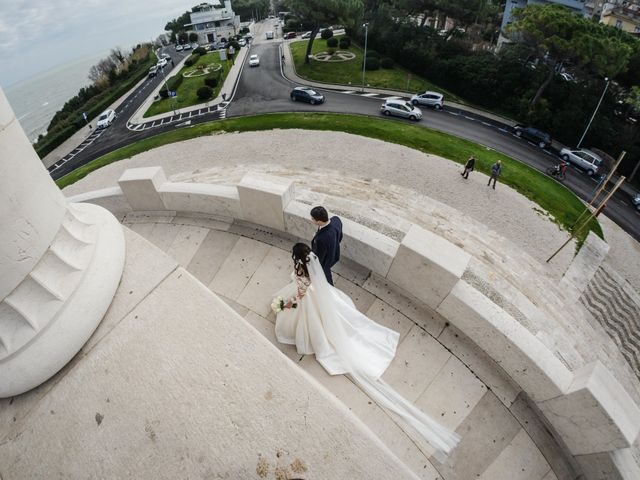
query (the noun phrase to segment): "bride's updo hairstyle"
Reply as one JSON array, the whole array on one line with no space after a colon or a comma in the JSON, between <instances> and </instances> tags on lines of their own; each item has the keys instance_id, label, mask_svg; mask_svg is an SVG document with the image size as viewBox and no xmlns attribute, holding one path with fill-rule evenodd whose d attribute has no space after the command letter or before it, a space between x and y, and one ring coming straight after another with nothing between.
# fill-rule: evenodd
<instances>
[{"instance_id":1,"label":"bride's updo hairstyle","mask_svg":"<svg viewBox=\"0 0 640 480\"><path fill-rule=\"evenodd\" d=\"M311 248L306 244L302 243L298 243L293 246L292 253L292 258L294 262L294 266L297 276L304 276L309 277L309 275L307 267L307 263L310 261L309 256L311 253Z\"/></svg>"}]
</instances>

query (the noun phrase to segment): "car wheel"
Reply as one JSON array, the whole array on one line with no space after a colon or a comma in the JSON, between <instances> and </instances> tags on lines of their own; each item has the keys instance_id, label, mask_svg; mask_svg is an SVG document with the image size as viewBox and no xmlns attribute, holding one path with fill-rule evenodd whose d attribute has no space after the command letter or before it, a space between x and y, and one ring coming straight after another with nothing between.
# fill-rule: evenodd
<instances>
[{"instance_id":1,"label":"car wheel","mask_svg":"<svg viewBox=\"0 0 640 480\"><path fill-rule=\"evenodd\" d=\"M519 130L518 130L515 132L516 136L520 137L522 136L522 132Z\"/></svg>"},{"instance_id":2,"label":"car wheel","mask_svg":"<svg viewBox=\"0 0 640 480\"><path fill-rule=\"evenodd\" d=\"M635 206L636 210L640 211L640 204L638 204Z\"/></svg>"},{"instance_id":3,"label":"car wheel","mask_svg":"<svg viewBox=\"0 0 640 480\"><path fill-rule=\"evenodd\" d=\"M544 142L539 142L538 144L539 148L544 149L546 147L546 143Z\"/></svg>"},{"instance_id":4,"label":"car wheel","mask_svg":"<svg viewBox=\"0 0 640 480\"><path fill-rule=\"evenodd\" d=\"M391 115L389 114L391 113L387 110L383 111L383 114L387 116Z\"/></svg>"},{"instance_id":5,"label":"car wheel","mask_svg":"<svg viewBox=\"0 0 640 480\"><path fill-rule=\"evenodd\" d=\"M416 121L417 119L418 118L414 115L410 115L409 118L412 121Z\"/></svg>"},{"instance_id":6,"label":"car wheel","mask_svg":"<svg viewBox=\"0 0 640 480\"><path fill-rule=\"evenodd\" d=\"M587 175L591 177L592 176L596 173L591 169L590 169L588 170L587 171Z\"/></svg>"},{"instance_id":7,"label":"car wheel","mask_svg":"<svg viewBox=\"0 0 640 480\"><path fill-rule=\"evenodd\" d=\"M443 108L443 106L439 104L437 104L433 107L437 110L442 110Z\"/></svg>"},{"instance_id":8,"label":"car wheel","mask_svg":"<svg viewBox=\"0 0 640 480\"><path fill-rule=\"evenodd\" d=\"M416 100L412 100L412 104L414 105L418 105L419 102Z\"/></svg>"},{"instance_id":9,"label":"car wheel","mask_svg":"<svg viewBox=\"0 0 640 480\"><path fill-rule=\"evenodd\" d=\"M310 102L311 105L315 105L315 103L316 103L314 99L311 99Z\"/></svg>"},{"instance_id":10,"label":"car wheel","mask_svg":"<svg viewBox=\"0 0 640 480\"><path fill-rule=\"evenodd\" d=\"M297 101L297 99L295 95L291 95L290 97L292 101Z\"/></svg>"},{"instance_id":11,"label":"car wheel","mask_svg":"<svg viewBox=\"0 0 640 480\"><path fill-rule=\"evenodd\" d=\"M566 162L568 163L569 161L569 156L567 154L563 154L561 158Z\"/></svg>"}]
</instances>

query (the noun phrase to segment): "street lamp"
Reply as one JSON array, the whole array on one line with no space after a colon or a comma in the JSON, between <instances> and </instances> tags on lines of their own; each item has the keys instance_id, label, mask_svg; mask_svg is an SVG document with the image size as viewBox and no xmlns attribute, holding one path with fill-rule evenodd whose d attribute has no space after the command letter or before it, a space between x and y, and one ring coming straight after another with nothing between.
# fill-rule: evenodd
<instances>
[{"instance_id":1,"label":"street lamp","mask_svg":"<svg viewBox=\"0 0 640 480\"><path fill-rule=\"evenodd\" d=\"M366 59L367 49L368 27L368 23L364 23L362 26L365 28L365 34L364 55L363 63L362 82L362 92L364 92L365 81Z\"/></svg>"},{"instance_id":2,"label":"street lamp","mask_svg":"<svg viewBox=\"0 0 640 480\"><path fill-rule=\"evenodd\" d=\"M171 96L171 92L169 88L167 83L166 78L163 67L160 70L163 77L164 82L166 89L168 97L171 98L172 108L173 106L174 115L176 114L175 103L175 99Z\"/></svg>"},{"instance_id":3,"label":"street lamp","mask_svg":"<svg viewBox=\"0 0 640 480\"><path fill-rule=\"evenodd\" d=\"M605 77L606 84L602 94L598 103L580 140L578 143L577 148L579 149L584 139L599 108L602 102L608 88L610 81L609 77Z\"/></svg>"}]
</instances>

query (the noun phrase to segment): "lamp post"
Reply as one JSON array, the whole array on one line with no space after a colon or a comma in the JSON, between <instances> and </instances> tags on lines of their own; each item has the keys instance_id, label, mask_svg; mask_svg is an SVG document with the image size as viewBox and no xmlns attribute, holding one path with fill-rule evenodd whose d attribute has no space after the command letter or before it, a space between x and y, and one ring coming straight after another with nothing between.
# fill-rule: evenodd
<instances>
[{"instance_id":1,"label":"lamp post","mask_svg":"<svg viewBox=\"0 0 640 480\"><path fill-rule=\"evenodd\" d=\"M171 98L172 105L174 113L174 115L176 114L175 103L175 99L171 96L171 92L169 88L167 83L166 78L164 71L164 67L160 68L160 69L166 89L169 98Z\"/></svg>"},{"instance_id":2,"label":"lamp post","mask_svg":"<svg viewBox=\"0 0 640 480\"><path fill-rule=\"evenodd\" d=\"M608 88L610 81L609 77L605 77L606 84L598 103L580 140L578 143L577 148L579 149L591 125L592 121L593 121L602 102Z\"/></svg>"},{"instance_id":3,"label":"lamp post","mask_svg":"<svg viewBox=\"0 0 640 480\"><path fill-rule=\"evenodd\" d=\"M368 30L368 23L365 23L362 25L365 29L365 34L364 55L363 63L362 82L362 92L364 92L365 81L366 61L367 48Z\"/></svg>"}]
</instances>

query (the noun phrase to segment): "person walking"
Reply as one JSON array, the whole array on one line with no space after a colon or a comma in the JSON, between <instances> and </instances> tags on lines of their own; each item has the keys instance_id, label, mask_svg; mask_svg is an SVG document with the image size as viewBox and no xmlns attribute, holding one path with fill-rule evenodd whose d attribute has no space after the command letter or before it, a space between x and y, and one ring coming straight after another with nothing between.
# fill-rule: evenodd
<instances>
[{"instance_id":1,"label":"person walking","mask_svg":"<svg viewBox=\"0 0 640 480\"><path fill-rule=\"evenodd\" d=\"M496 182L498 178L501 174L501 161L499 160L491 166L491 175L489 179L489 181L487 185L488 186L490 185L492 180L493 180L493 189L495 189Z\"/></svg>"},{"instance_id":2,"label":"person walking","mask_svg":"<svg viewBox=\"0 0 640 480\"><path fill-rule=\"evenodd\" d=\"M472 154L472 156L470 156L465 165L464 170L460 175L464 177L462 178L468 179L469 172L474 170L475 162L475 158Z\"/></svg>"}]
</instances>

